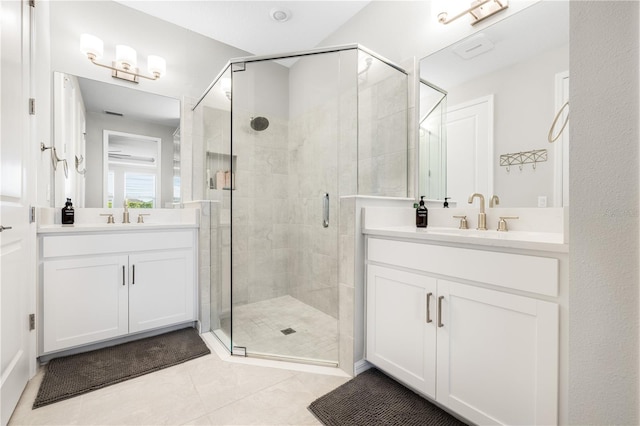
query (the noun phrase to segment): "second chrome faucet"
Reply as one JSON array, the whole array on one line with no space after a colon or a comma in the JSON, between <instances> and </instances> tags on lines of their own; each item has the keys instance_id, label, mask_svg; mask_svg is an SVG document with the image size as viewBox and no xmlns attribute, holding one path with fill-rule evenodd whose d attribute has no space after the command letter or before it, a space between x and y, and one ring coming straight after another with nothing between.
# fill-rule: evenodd
<instances>
[{"instance_id":1,"label":"second chrome faucet","mask_svg":"<svg viewBox=\"0 0 640 426\"><path fill-rule=\"evenodd\" d=\"M479 198L480 202L478 218L478 224L476 230L487 230L486 225L485 201L485 199L483 195L479 193L474 193L469 196L468 203L472 204L475 197Z\"/></svg>"}]
</instances>

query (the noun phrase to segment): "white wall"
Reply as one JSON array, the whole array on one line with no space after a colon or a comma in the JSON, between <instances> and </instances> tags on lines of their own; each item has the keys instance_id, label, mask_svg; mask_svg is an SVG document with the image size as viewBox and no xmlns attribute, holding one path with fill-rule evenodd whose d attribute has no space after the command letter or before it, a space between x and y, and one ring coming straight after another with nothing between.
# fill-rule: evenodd
<instances>
[{"instance_id":1,"label":"white wall","mask_svg":"<svg viewBox=\"0 0 640 426\"><path fill-rule=\"evenodd\" d=\"M639 84L638 2L619 2L581 1L571 3L571 54L570 64L571 74L570 221L571 249L570 253L569 396L569 423L574 424L638 424L638 237L639 233L638 220L638 152L638 98Z\"/></svg>"},{"instance_id":2,"label":"white wall","mask_svg":"<svg viewBox=\"0 0 640 426\"><path fill-rule=\"evenodd\" d=\"M471 26L465 17L446 26L437 23L436 12L431 10L435 1L381 1L377 0L372 2L336 31L320 43L317 47L354 43L361 44L396 63L403 64L407 59L415 57L421 58L478 31L537 2L539 0L526 0L510 1L508 9L495 18Z\"/></svg>"},{"instance_id":3,"label":"white wall","mask_svg":"<svg viewBox=\"0 0 640 426\"><path fill-rule=\"evenodd\" d=\"M79 50L79 42L81 33L90 33L102 39L105 45L103 62L115 58L115 44L128 44L138 52L138 62L142 72L146 72L146 57L151 54L161 55L167 62L167 74L157 81L142 81L134 87L137 89L180 99L184 96L199 97L230 58L246 56L246 52L145 14L112 1L51 1L51 36L52 70L68 72L75 75L128 87L133 87L131 83L124 82L111 78L110 71L91 64Z\"/></svg>"}]
</instances>

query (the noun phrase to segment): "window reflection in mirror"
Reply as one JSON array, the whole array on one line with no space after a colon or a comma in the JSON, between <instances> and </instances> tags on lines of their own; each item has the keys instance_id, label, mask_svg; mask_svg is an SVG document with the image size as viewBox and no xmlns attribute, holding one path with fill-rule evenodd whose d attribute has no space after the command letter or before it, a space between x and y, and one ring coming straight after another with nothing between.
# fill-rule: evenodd
<instances>
[{"instance_id":1,"label":"window reflection in mirror","mask_svg":"<svg viewBox=\"0 0 640 426\"><path fill-rule=\"evenodd\" d=\"M161 177L159 164L161 159L161 139L144 135L136 135L127 133L104 130L104 145L107 151L103 156L106 162L104 169L107 174L104 179L107 184L105 194L104 206L111 208L123 206L126 201L128 207L137 208L152 208L157 206L157 201L160 197L161 191Z\"/></svg>"},{"instance_id":2,"label":"window reflection in mirror","mask_svg":"<svg viewBox=\"0 0 640 426\"><path fill-rule=\"evenodd\" d=\"M54 206L63 205L66 197L72 198L76 207L122 207L125 198L132 199L130 207L171 207L180 201L180 133L180 100L158 95L115 84L109 84L55 71L54 76L54 143L59 153L65 153L65 158L76 159L76 167L70 170L68 178L56 171L53 183L55 196ZM119 148L109 149L111 141L105 136L108 132L113 135L124 134L134 135L129 141L125 138L114 144L120 144ZM135 157L154 157L154 162L134 161L121 157L109 155L109 151L116 151ZM149 154L143 145L154 139L155 154ZM70 165L75 163L68 159Z\"/></svg>"},{"instance_id":3,"label":"window reflection in mirror","mask_svg":"<svg viewBox=\"0 0 640 426\"><path fill-rule=\"evenodd\" d=\"M473 192L486 192L485 196L499 195L501 207L535 207L540 206L559 207L568 204L563 184L568 178L568 131L563 132L563 139L549 145L547 135L556 113L567 100L569 57L569 1L537 2L536 3L493 24L485 27L472 35L422 59L420 63L420 78L447 91L447 113L445 121L447 140L447 196L453 196L458 205L466 205L466 198ZM501 156L541 150L547 150L547 160L539 163L507 167L501 165ZM419 165L422 182L426 182L424 176L431 166L421 158ZM469 180L462 181L458 170L468 171ZM481 104L489 107L481 112L471 108Z\"/></svg>"}]
</instances>

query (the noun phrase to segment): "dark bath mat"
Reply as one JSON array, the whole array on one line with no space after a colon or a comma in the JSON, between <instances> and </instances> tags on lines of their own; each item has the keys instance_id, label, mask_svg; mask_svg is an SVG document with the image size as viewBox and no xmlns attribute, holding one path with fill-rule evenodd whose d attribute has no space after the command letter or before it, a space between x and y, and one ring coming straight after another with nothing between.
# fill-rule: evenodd
<instances>
[{"instance_id":1,"label":"dark bath mat","mask_svg":"<svg viewBox=\"0 0 640 426\"><path fill-rule=\"evenodd\" d=\"M312 402L308 408L325 426L366 426L378 425L427 426L461 426L466 424L376 369L372 368L363 373L329 393Z\"/></svg>"},{"instance_id":2,"label":"dark bath mat","mask_svg":"<svg viewBox=\"0 0 640 426\"><path fill-rule=\"evenodd\" d=\"M209 349L193 327L167 333L89 352L53 359L47 365L44 377L33 405L33 409L98 389L184 362L210 353Z\"/></svg>"}]
</instances>

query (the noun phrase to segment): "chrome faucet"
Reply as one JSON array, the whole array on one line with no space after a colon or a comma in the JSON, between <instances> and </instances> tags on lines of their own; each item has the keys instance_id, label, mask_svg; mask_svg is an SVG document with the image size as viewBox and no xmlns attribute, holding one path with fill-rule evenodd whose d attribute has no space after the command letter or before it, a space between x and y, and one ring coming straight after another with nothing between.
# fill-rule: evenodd
<instances>
[{"instance_id":1,"label":"chrome faucet","mask_svg":"<svg viewBox=\"0 0 640 426\"><path fill-rule=\"evenodd\" d=\"M487 230L486 225L485 201L484 196L478 193L474 193L469 196L468 203L471 204L473 203L473 199L477 197L480 199L480 210L478 216L478 221L477 230Z\"/></svg>"},{"instance_id":2,"label":"chrome faucet","mask_svg":"<svg viewBox=\"0 0 640 426\"><path fill-rule=\"evenodd\" d=\"M124 201L124 207L123 218L122 223L130 223L127 198Z\"/></svg>"},{"instance_id":3,"label":"chrome faucet","mask_svg":"<svg viewBox=\"0 0 640 426\"><path fill-rule=\"evenodd\" d=\"M494 208L495 205L499 205L500 201L498 196L497 195L493 195L490 200L489 202L489 206L490 208Z\"/></svg>"}]
</instances>

